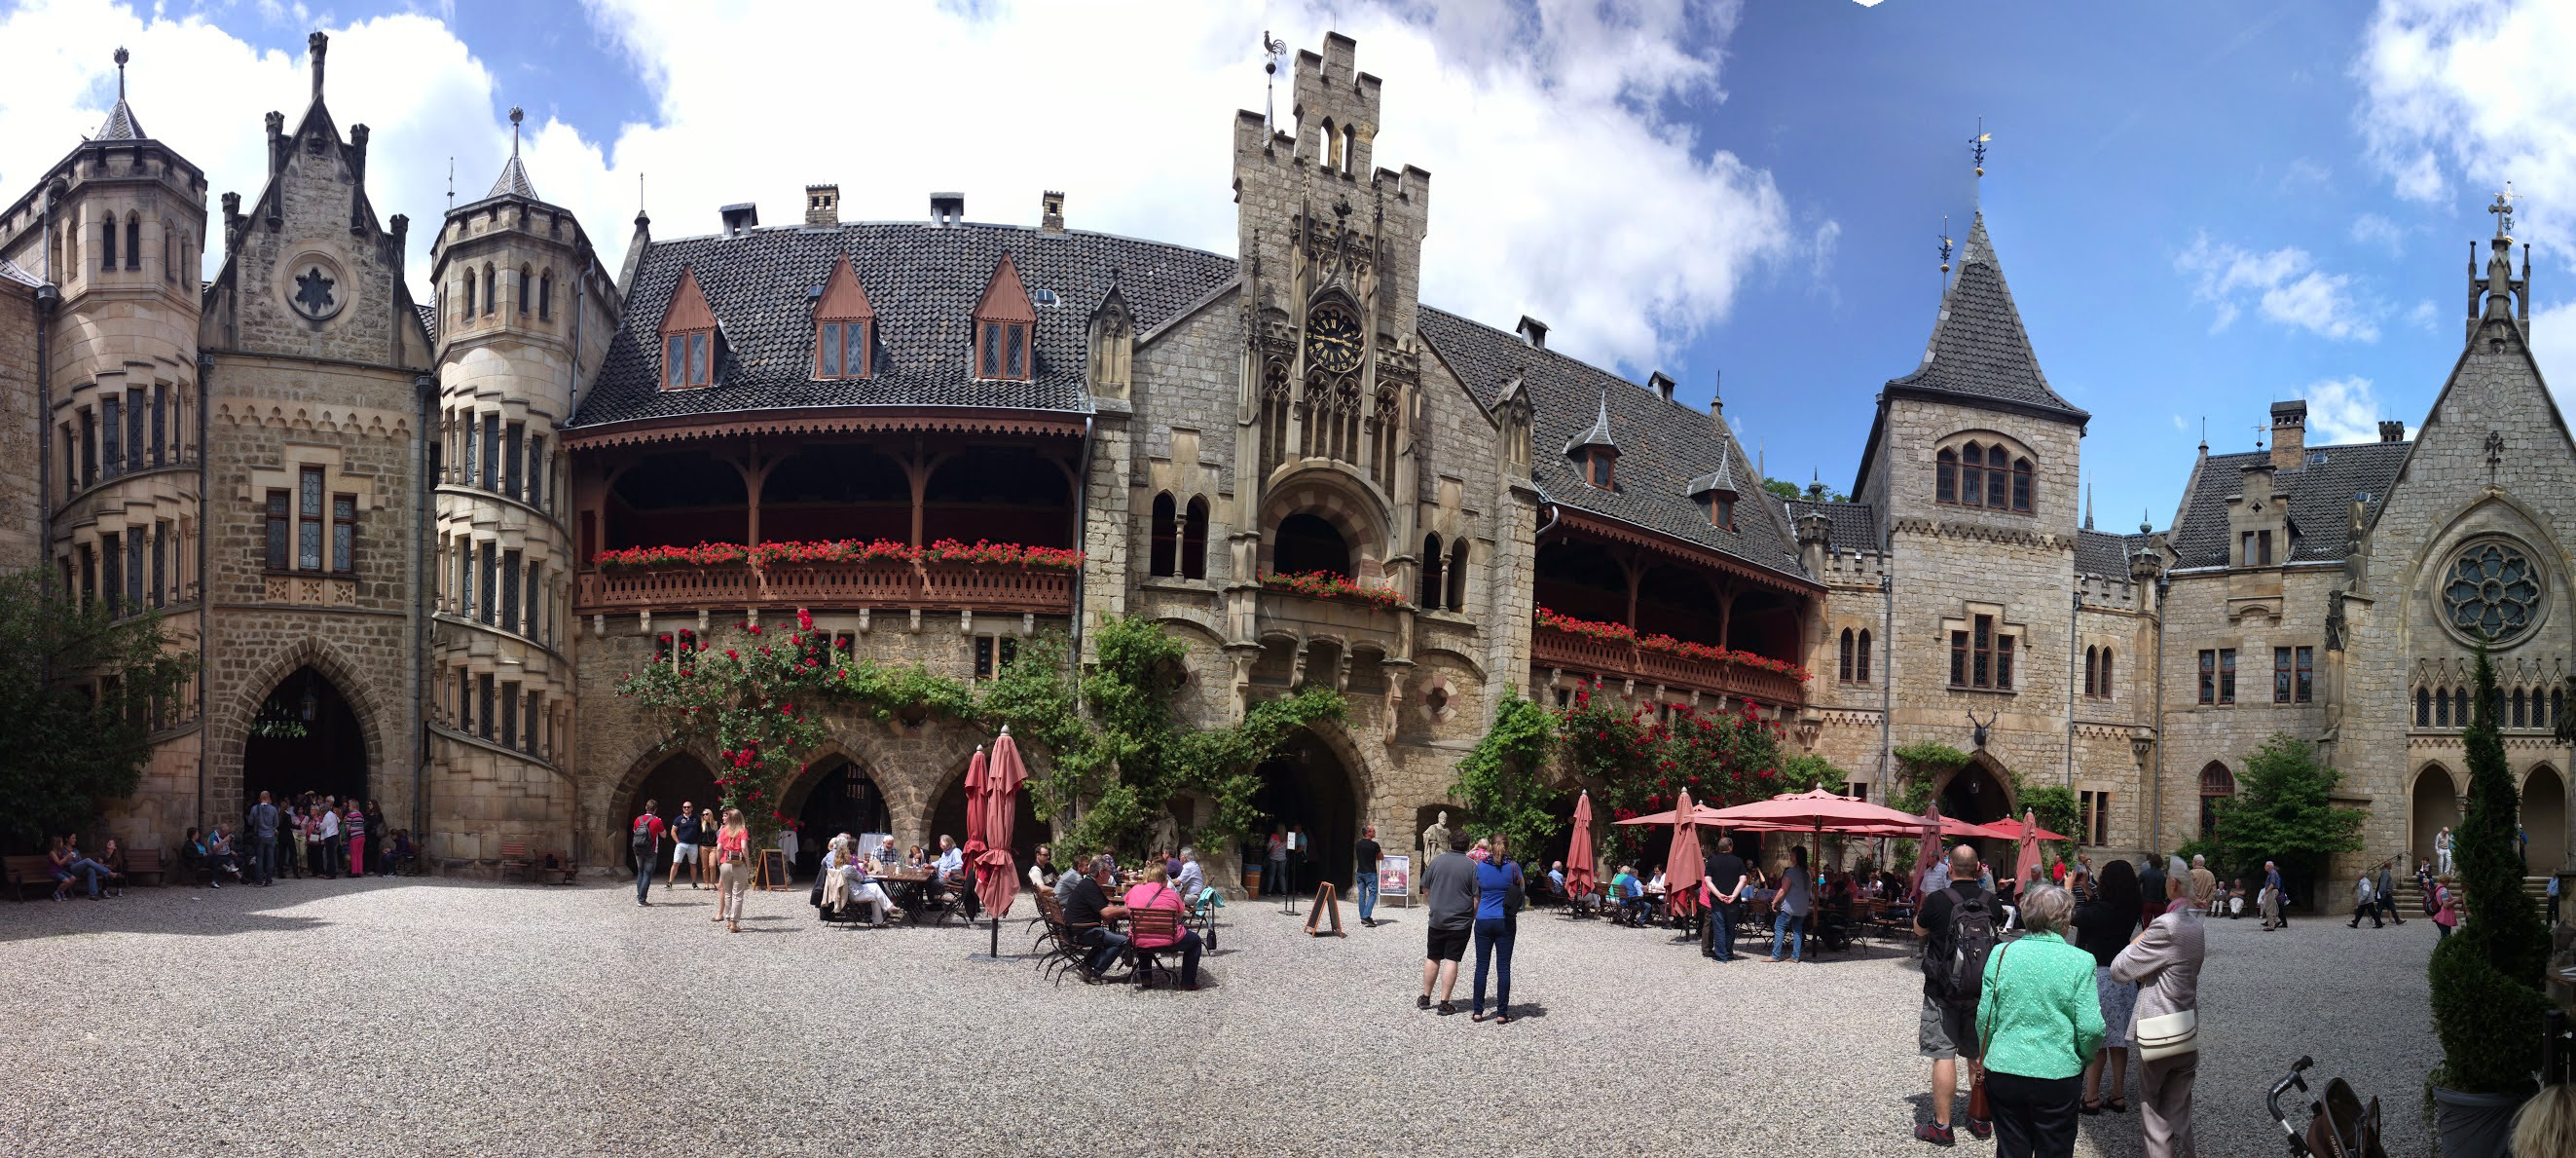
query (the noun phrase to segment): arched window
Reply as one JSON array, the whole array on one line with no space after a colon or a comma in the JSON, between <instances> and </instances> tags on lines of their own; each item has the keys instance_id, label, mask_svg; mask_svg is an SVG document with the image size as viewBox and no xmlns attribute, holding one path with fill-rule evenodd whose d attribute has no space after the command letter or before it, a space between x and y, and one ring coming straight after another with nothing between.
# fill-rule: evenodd
<instances>
[{"instance_id":1,"label":"arched window","mask_svg":"<svg viewBox=\"0 0 2576 1158\"><path fill-rule=\"evenodd\" d=\"M140 220L138 213L129 212L125 227L126 255L125 269L130 270L139 270L141 265Z\"/></svg>"},{"instance_id":2,"label":"arched window","mask_svg":"<svg viewBox=\"0 0 2576 1158\"><path fill-rule=\"evenodd\" d=\"M2000 509L2005 508L2008 502L2009 470L2004 447L1997 446L1990 449L1987 456L1987 474L1986 499L1989 507Z\"/></svg>"},{"instance_id":3,"label":"arched window","mask_svg":"<svg viewBox=\"0 0 2576 1158\"><path fill-rule=\"evenodd\" d=\"M2113 649L2105 646L2101 651L2099 678L2099 697L2106 700L2114 698L2114 664Z\"/></svg>"},{"instance_id":4,"label":"arched window","mask_svg":"<svg viewBox=\"0 0 2576 1158\"><path fill-rule=\"evenodd\" d=\"M2429 689L2418 687L2415 699L2415 727L2426 728L2432 726L2432 696Z\"/></svg>"},{"instance_id":5,"label":"arched window","mask_svg":"<svg viewBox=\"0 0 2576 1158\"><path fill-rule=\"evenodd\" d=\"M2085 654L2084 685L2084 694L2089 698L2095 698L2099 696L2098 669L2098 648L2088 647Z\"/></svg>"},{"instance_id":6,"label":"arched window","mask_svg":"<svg viewBox=\"0 0 2576 1158\"><path fill-rule=\"evenodd\" d=\"M1188 505L1183 530L1180 564L1183 578L1195 580L1204 579L1207 573L1207 545L1209 526L1209 502L1204 496L1194 496Z\"/></svg>"},{"instance_id":7,"label":"arched window","mask_svg":"<svg viewBox=\"0 0 2576 1158\"><path fill-rule=\"evenodd\" d=\"M2027 514L2031 509L2032 467L2028 459L2017 459L2012 466L2011 510Z\"/></svg>"},{"instance_id":8,"label":"arched window","mask_svg":"<svg viewBox=\"0 0 2576 1158\"><path fill-rule=\"evenodd\" d=\"M534 284L533 272L530 267L523 265L518 273L516 309L522 317L530 313Z\"/></svg>"},{"instance_id":9,"label":"arched window","mask_svg":"<svg viewBox=\"0 0 2576 1158\"><path fill-rule=\"evenodd\" d=\"M1954 450L1944 449L1937 454L1936 501L1944 503L1957 502L1958 482L1958 455Z\"/></svg>"},{"instance_id":10,"label":"arched window","mask_svg":"<svg viewBox=\"0 0 2576 1158\"><path fill-rule=\"evenodd\" d=\"M2564 689L2553 689L2550 694L2550 718L2548 726L2555 727L2559 725L2563 719L2564 701Z\"/></svg>"},{"instance_id":11,"label":"arched window","mask_svg":"<svg viewBox=\"0 0 2576 1158\"><path fill-rule=\"evenodd\" d=\"M1327 170L1338 170L1340 166L1340 138L1335 125L1331 118L1327 117L1321 123L1321 140L1320 147L1322 166Z\"/></svg>"},{"instance_id":12,"label":"arched window","mask_svg":"<svg viewBox=\"0 0 2576 1158\"><path fill-rule=\"evenodd\" d=\"M2518 687L2512 691L2510 701L2511 727L2522 728L2527 726L2526 715L2526 692Z\"/></svg>"},{"instance_id":13,"label":"arched window","mask_svg":"<svg viewBox=\"0 0 2576 1158\"><path fill-rule=\"evenodd\" d=\"M1345 176L1353 175L1357 165L1356 156L1356 127L1346 124L1342 131L1342 171Z\"/></svg>"},{"instance_id":14,"label":"arched window","mask_svg":"<svg viewBox=\"0 0 2576 1158\"><path fill-rule=\"evenodd\" d=\"M2213 834L2217 811L2217 802L2232 797L2236 791L2236 784L2231 773L2223 763L2213 761L2203 769L2200 779L2201 808L2200 833L2205 838Z\"/></svg>"},{"instance_id":15,"label":"arched window","mask_svg":"<svg viewBox=\"0 0 2576 1158\"><path fill-rule=\"evenodd\" d=\"M551 320L551 302L554 280L552 270L548 269L541 277L538 298L538 315L541 320Z\"/></svg>"},{"instance_id":16,"label":"arched window","mask_svg":"<svg viewBox=\"0 0 2576 1158\"><path fill-rule=\"evenodd\" d=\"M1164 492L1156 494L1151 511L1151 538L1150 575L1158 577L1168 577L1176 574L1177 533L1177 516L1175 502L1171 494Z\"/></svg>"},{"instance_id":17,"label":"arched window","mask_svg":"<svg viewBox=\"0 0 2576 1158\"><path fill-rule=\"evenodd\" d=\"M1873 650L1873 639L1871 630L1864 629L1859 632L1855 658L1857 683L1866 684L1872 682L1871 661Z\"/></svg>"},{"instance_id":18,"label":"arched window","mask_svg":"<svg viewBox=\"0 0 2576 1158\"><path fill-rule=\"evenodd\" d=\"M1435 532L1425 536L1420 565L1420 587L1417 601L1423 610L1438 610L1446 588L1443 579L1444 556L1442 542Z\"/></svg>"},{"instance_id":19,"label":"arched window","mask_svg":"<svg viewBox=\"0 0 2576 1158\"><path fill-rule=\"evenodd\" d=\"M1448 587L1448 607L1454 611L1463 611L1469 572L1470 548L1469 542L1463 537L1453 542L1446 580Z\"/></svg>"},{"instance_id":20,"label":"arched window","mask_svg":"<svg viewBox=\"0 0 2576 1158\"><path fill-rule=\"evenodd\" d=\"M463 281L463 292L464 318L470 320L476 314L477 291L477 282L470 269Z\"/></svg>"},{"instance_id":21,"label":"arched window","mask_svg":"<svg viewBox=\"0 0 2576 1158\"><path fill-rule=\"evenodd\" d=\"M1845 628L1839 638L1838 677L1840 682L1849 683L1854 680L1854 656L1856 636L1852 629Z\"/></svg>"},{"instance_id":22,"label":"arched window","mask_svg":"<svg viewBox=\"0 0 2576 1158\"><path fill-rule=\"evenodd\" d=\"M101 271L113 271L116 267L117 231L116 222L112 218L102 224Z\"/></svg>"},{"instance_id":23,"label":"arched window","mask_svg":"<svg viewBox=\"0 0 2576 1158\"><path fill-rule=\"evenodd\" d=\"M163 235L163 260L165 281L175 281L178 264L178 255L176 249L176 231L171 222L166 218L162 221Z\"/></svg>"},{"instance_id":24,"label":"arched window","mask_svg":"<svg viewBox=\"0 0 2576 1158\"><path fill-rule=\"evenodd\" d=\"M2436 693L2434 727L2445 728L2451 727L2452 709L2452 697L2449 691L2445 689Z\"/></svg>"},{"instance_id":25,"label":"arched window","mask_svg":"<svg viewBox=\"0 0 2576 1158\"><path fill-rule=\"evenodd\" d=\"M488 317L495 312L497 305L497 282L495 268L487 263L483 271L483 314Z\"/></svg>"},{"instance_id":26,"label":"arched window","mask_svg":"<svg viewBox=\"0 0 2576 1158\"><path fill-rule=\"evenodd\" d=\"M1979 444L1972 442L1965 445L1961 450L1962 469L1960 483L1959 503L1971 506L1983 506L1984 453Z\"/></svg>"}]
</instances>

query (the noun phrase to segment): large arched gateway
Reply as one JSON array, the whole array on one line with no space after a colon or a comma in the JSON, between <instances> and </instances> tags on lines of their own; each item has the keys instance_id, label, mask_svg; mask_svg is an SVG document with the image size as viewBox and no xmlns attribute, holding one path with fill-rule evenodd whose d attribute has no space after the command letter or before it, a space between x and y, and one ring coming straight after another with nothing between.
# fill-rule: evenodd
<instances>
[{"instance_id":1,"label":"large arched gateway","mask_svg":"<svg viewBox=\"0 0 2576 1158\"><path fill-rule=\"evenodd\" d=\"M265 696L244 741L243 784L245 801L255 801L263 790L280 800L308 791L341 799L374 799L379 787L369 784L369 755L358 717L337 686L313 666L300 666Z\"/></svg>"},{"instance_id":2,"label":"large arched gateway","mask_svg":"<svg viewBox=\"0 0 2576 1158\"><path fill-rule=\"evenodd\" d=\"M1310 731L1298 731L1287 738L1254 770L1261 783L1253 799L1254 806L1269 818L1265 825L1247 837L1243 863L1269 871L1265 842L1272 828L1302 828L1310 846L1306 856L1293 866L1287 884L1309 894L1319 880L1333 880L1344 892L1350 888L1361 811L1357 775L1332 744ZM1452 823L1464 818L1461 808Z\"/></svg>"}]
</instances>

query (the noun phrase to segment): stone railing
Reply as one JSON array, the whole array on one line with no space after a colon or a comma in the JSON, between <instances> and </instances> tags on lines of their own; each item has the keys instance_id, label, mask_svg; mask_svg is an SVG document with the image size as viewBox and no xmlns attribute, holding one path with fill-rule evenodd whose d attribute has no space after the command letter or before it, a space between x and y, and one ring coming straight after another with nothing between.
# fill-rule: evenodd
<instances>
[{"instance_id":1,"label":"stone railing","mask_svg":"<svg viewBox=\"0 0 2576 1158\"><path fill-rule=\"evenodd\" d=\"M1635 679L1639 682L1743 698L1771 706L1796 705L1804 701L1801 680L1736 662L1687 657L1648 649L1626 642L1593 638L1540 625L1533 628L1533 656L1536 667L1598 677L1603 681Z\"/></svg>"},{"instance_id":2,"label":"stone railing","mask_svg":"<svg viewBox=\"0 0 2576 1158\"><path fill-rule=\"evenodd\" d=\"M1073 605L1072 571L1007 564L871 562L776 565L760 570L746 564L603 569L580 573L575 593L576 614L687 609L847 609L866 608L985 611L1069 615Z\"/></svg>"}]
</instances>

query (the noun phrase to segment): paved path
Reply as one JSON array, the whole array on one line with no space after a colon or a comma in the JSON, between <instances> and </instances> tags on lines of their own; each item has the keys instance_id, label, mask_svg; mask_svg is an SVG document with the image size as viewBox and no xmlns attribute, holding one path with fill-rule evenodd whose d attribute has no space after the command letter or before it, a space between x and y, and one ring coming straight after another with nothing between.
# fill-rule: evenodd
<instances>
[{"instance_id":1,"label":"paved path","mask_svg":"<svg viewBox=\"0 0 2576 1158\"><path fill-rule=\"evenodd\" d=\"M605 882L574 889L372 880L286 883L272 889L141 889L115 901L0 905L0 968L17 988L16 1063L0 1071L0 1153L905 1154L1249 1152L1292 1154L1913 1154L1928 1067L1914 1054L1919 977L1895 950L1872 950L1809 966L1708 963L1665 933L1526 915L1516 964L1523 1018L1505 1028L1413 1009L1424 928L1419 910L1382 910L1394 924L1314 941L1273 902L1235 904L1200 994L1045 984L1026 964L974 964L983 930L820 928L799 893L755 894L743 935L712 924L714 891L663 893L649 909ZM2205 1155L2277 1153L2260 1089L2302 1051L2389 1108L2391 1154L2429 1150L2416 1110L2422 1076L2436 1060L2423 970L2433 926L2352 931L2320 919L2267 935L2251 920L2213 924L2199 1102ZM2079 1155L2136 1155L2135 1113L2086 1119ZM1957 1154L1991 1153L1962 1134Z\"/></svg>"}]
</instances>

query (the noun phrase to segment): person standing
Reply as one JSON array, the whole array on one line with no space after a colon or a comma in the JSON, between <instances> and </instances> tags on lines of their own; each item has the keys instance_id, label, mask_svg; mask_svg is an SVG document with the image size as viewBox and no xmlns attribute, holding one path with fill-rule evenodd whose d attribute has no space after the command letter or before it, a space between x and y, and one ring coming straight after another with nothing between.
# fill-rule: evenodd
<instances>
[{"instance_id":1,"label":"person standing","mask_svg":"<svg viewBox=\"0 0 2576 1158\"><path fill-rule=\"evenodd\" d=\"M2365 868L2357 878L2355 889L2355 907L2348 927L2357 929L2359 920L2366 915L2372 920L2375 928L2383 928L2384 924L2378 912L2371 875Z\"/></svg>"},{"instance_id":2,"label":"person standing","mask_svg":"<svg viewBox=\"0 0 2576 1158\"><path fill-rule=\"evenodd\" d=\"M2152 853L2145 855L2137 872L2140 921L2150 921L2161 915L2168 902L2165 876L2158 858Z\"/></svg>"},{"instance_id":3,"label":"person standing","mask_svg":"<svg viewBox=\"0 0 2576 1158\"><path fill-rule=\"evenodd\" d=\"M2214 904L2217 896L2216 879L2213 873L2206 867L2205 856L2196 854L2192 860L2192 866L2189 872L2190 893L2194 906L2215 916Z\"/></svg>"},{"instance_id":4,"label":"person standing","mask_svg":"<svg viewBox=\"0 0 2576 1158\"><path fill-rule=\"evenodd\" d=\"M2135 871L2128 861L2113 859L2104 869L2095 898L2076 905L2071 920L2075 946L2092 955L2098 1012L2105 1023L2104 1043L2083 1066L2083 1096L2080 1111L2088 1116L2106 1110L2124 1114L2128 1108L2125 1096L2128 1055L2127 1030L2136 996L2136 986L2115 980L2109 967L2140 923L2139 891Z\"/></svg>"},{"instance_id":5,"label":"person standing","mask_svg":"<svg viewBox=\"0 0 2576 1158\"><path fill-rule=\"evenodd\" d=\"M2548 876L2545 888L2546 912L2546 923L2553 926L2559 923L2561 887L2561 875L2554 871Z\"/></svg>"},{"instance_id":6,"label":"person standing","mask_svg":"<svg viewBox=\"0 0 2576 1158\"><path fill-rule=\"evenodd\" d=\"M2139 1041L2139 1027L2160 1028L2149 1023L2188 1014L2196 1032L2197 979L2205 956L2205 932L2199 906L2180 904L2180 861L2176 859L2168 888L2177 900L2116 955L2111 970L2114 979L2139 987L2128 1036ZM2142 1135L2146 1158L2192 1158L2197 1152L2190 1109L2199 1053L2196 1048L2140 1062Z\"/></svg>"},{"instance_id":7,"label":"person standing","mask_svg":"<svg viewBox=\"0 0 2576 1158\"><path fill-rule=\"evenodd\" d=\"M2380 864L2374 888L2374 901L2379 911L2391 922L2402 926L2405 922L2397 907L2393 873L2394 857Z\"/></svg>"},{"instance_id":8,"label":"person standing","mask_svg":"<svg viewBox=\"0 0 2576 1158\"><path fill-rule=\"evenodd\" d=\"M1434 1008L1432 995L1436 981L1439 997L1436 1010L1444 1016L1457 1012L1451 998L1457 971L1474 925L1479 902L1477 864L1466 855L1471 842L1463 830L1451 835L1449 851L1435 858L1423 871L1428 923L1427 945L1422 988L1416 1008Z\"/></svg>"},{"instance_id":9,"label":"person standing","mask_svg":"<svg viewBox=\"0 0 2576 1158\"><path fill-rule=\"evenodd\" d=\"M1312 884L1318 877L1315 868L1311 839L1303 830L1301 824L1291 825L1288 837L1290 855L1289 864L1289 891L1295 894L1299 880Z\"/></svg>"},{"instance_id":10,"label":"person standing","mask_svg":"<svg viewBox=\"0 0 2576 1158\"><path fill-rule=\"evenodd\" d=\"M1791 961L1803 963L1803 935L1812 903L1813 881L1807 866L1805 846L1792 846L1791 865L1784 874L1774 907L1774 938L1769 962L1781 962L1782 941L1785 936Z\"/></svg>"},{"instance_id":11,"label":"person standing","mask_svg":"<svg viewBox=\"0 0 2576 1158\"><path fill-rule=\"evenodd\" d=\"M694 867L696 877L705 884L717 884L718 867L716 854L720 828L715 810L711 807L700 810L698 818L698 853Z\"/></svg>"},{"instance_id":12,"label":"person standing","mask_svg":"<svg viewBox=\"0 0 2576 1158\"><path fill-rule=\"evenodd\" d=\"M658 801L648 798L640 814L630 824L630 853L634 861L636 894L639 905L649 905L649 887L665 825L656 812Z\"/></svg>"},{"instance_id":13,"label":"person standing","mask_svg":"<svg viewBox=\"0 0 2576 1158\"><path fill-rule=\"evenodd\" d=\"M1266 855L1267 870L1263 880L1264 895L1283 894L1287 892L1285 877L1288 853L1288 839L1284 827L1274 825L1274 831L1267 840Z\"/></svg>"},{"instance_id":14,"label":"person standing","mask_svg":"<svg viewBox=\"0 0 2576 1158\"><path fill-rule=\"evenodd\" d=\"M2282 879L2275 862L2268 860L2264 864L2265 878L2261 896L2264 931L2270 931L2276 928L2286 928L2286 918L2283 914Z\"/></svg>"},{"instance_id":15,"label":"person standing","mask_svg":"<svg viewBox=\"0 0 2576 1158\"><path fill-rule=\"evenodd\" d=\"M311 818L307 831L307 861L313 875L326 879L337 879L336 868L332 862L331 850L338 833L338 817L327 799L317 806L318 810Z\"/></svg>"},{"instance_id":16,"label":"person standing","mask_svg":"<svg viewBox=\"0 0 2576 1158\"><path fill-rule=\"evenodd\" d=\"M307 842L310 824L307 807L301 801L291 800L284 810L285 817L281 831L281 863L283 872L303 880L307 851Z\"/></svg>"},{"instance_id":17,"label":"person standing","mask_svg":"<svg viewBox=\"0 0 2576 1158\"><path fill-rule=\"evenodd\" d=\"M247 824L253 842L255 861L255 879L262 887L273 887L278 866L276 861L280 814L268 791L261 791L257 803L248 811Z\"/></svg>"},{"instance_id":18,"label":"person standing","mask_svg":"<svg viewBox=\"0 0 2576 1158\"><path fill-rule=\"evenodd\" d=\"M1474 864L1477 898L1473 931L1477 961L1471 1004L1471 1020L1481 1023L1486 1020L1485 998L1489 964L1499 958L1494 1020L1501 1025L1510 1024L1509 999L1511 980L1511 961L1516 938L1513 919L1514 900L1525 895L1525 885L1517 865L1498 853Z\"/></svg>"},{"instance_id":19,"label":"person standing","mask_svg":"<svg viewBox=\"0 0 2576 1158\"><path fill-rule=\"evenodd\" d=\"M2448 877L2452 871L2453 846L2454 840L2450 829L2445 825L2437 833L2434 839L2435 861L2435 872L2437 876Z\"/></svg>"},{"instance_id":20,"label":"person standing","mask_svg":"<svg viewBox=\"0 0 2576 1158\"><path fill-rule=\"evenodd\" d=\"M1943 872L1944 885L1925 894L1917 910L1915 928L1923 940L1923 995L1918 1044L1920 1054L1932 1059L1931 1093L1932 1122L1917 1125L1915 1137L1942 1147L1955 1144L1951 1122L1959 1058L1968 1062L1971 1092L1966 1124L1973 1136L1982 1139L1992 1136L1981 1063L1982 1044L1974 1030L1982 986L1983 960L1997 942L2000 899L1982 889L1974 875L1976 851L1964 842L1952 850L1944 863L1957 866L1956 872Z\"/></svg>"},{"instance_id":21,"label":"person standing","mask_svg":"<svg viewBox=\"0 0 2576 1158\"><path fill-rule=\"evenodd\" d=\"M788 820L782 822L777 838L785 866L786 880L778 883L785 884L793 881L796 874L799 852L798 821Z\"/></svg>"},{"instance_id":22,"label":"person standing","mask_svg":"<svg viewBox=\"0 0 2576 1158\"><path fill-rule=\"evenodd\" d=\"M1361 838L1355 845L1356 869L1353 892L1362 926L1375 928L1373 915L1378 899L1378 866L1383 852L1375 838L1376 832L1374 825L1364 825Z\"/></svg>"},{"instance_id":23,"label":"person standing","mask_svg":"<svg viewBox=\"0 0 2576 1158\"><path fill-rule=\"evenodd\" d=\"M1720 962L1734 961L1734 932L1732 924L1746 875L1746 863L1734 853L1732 836L1720 836L1714 853L1704 863L1704 874L1711 901L1710 911L1705 920L1706 932L1703 938L1703 953Z\"/></svg>"},{"instance_id":24,"label":"person standing","mask_svg":"<svg viewBox=\"0 0 2576 1158\"><path fill-rule=\"evenodd\" d=\"M2021 919L2028 932L1987 956L1977 1016L1989 1099L1994 1116L1997 1158L2069 1158L2073 1153L2085 1060L2101 1047L2106 1031L2091 955L2063 940L2074 903L2069 893L2050 884L2033 887L2022 900Z\"/></svg>"},{"instance_id":25,"label":"person standing","mask_svg":"<svg viewBox=\"0 0 2576 1158\"><path fill-rule=\"evenodd\" d=\"M348 803L342 821L343 837L347 850L347 860L350 876L354 879L363 879L366 848L366 835L369 830L368 818L358 800L352 797Z\"/></svg>"},{"instance_id":26,"label":"person standing","mask_svg":"<svg viewBox=\"0 0 2576 1158\"><path fill-rule=\"evenodd\" d=\"M671 825L671 831L674 842L673 856L666 878L666 889L676 888L676 876L684 863L692 869L692 890L701 888L698 868L700 861L698 845L701 833L697 816L692 810L693 802L684 800Z\"/></svg>"},{"instance_id":27,"label":"person standing","mask_svg":"<svg viewBox=\"0 0 2576 1158\"><path fill-rule=\"evenodd\" d=\"M2432 920L2437 924L2437 940L2447 939L2457 925L2459 918L2456 896L2451 888L2451 878L2447 873L2437 879L2433 895L2435 910Z\"/></svg>"},{"instance_id":28,"label":"person standing","mask_svg":"<svg viewBox=\"0 0 2576 1158\"><path fill-rule=\"evenodd\" d=\"M719 865L719 915L714 919L727 923L727 932L737 933L752 874L749 861L748 830L739 808L728 808L717 838L717 853Z\"/></svg>"}]
</instances>

